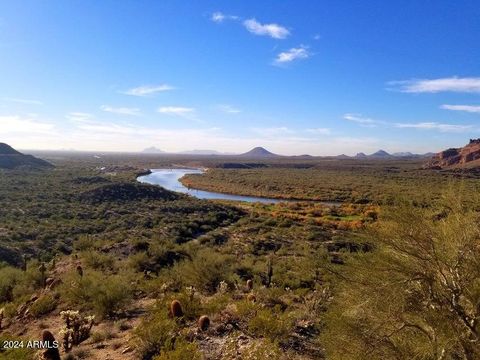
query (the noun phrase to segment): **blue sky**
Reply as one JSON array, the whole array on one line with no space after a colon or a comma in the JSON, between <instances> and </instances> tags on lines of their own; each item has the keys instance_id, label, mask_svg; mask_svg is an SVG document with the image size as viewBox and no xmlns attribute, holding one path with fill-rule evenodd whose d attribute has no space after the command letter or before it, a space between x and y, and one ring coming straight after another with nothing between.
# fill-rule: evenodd
<instances>
[{"instance_id":1,"label":"blue sky","mask_svg":"<svg viewBox=\"0 0 480 360\"><path fill-rule=\"evenodd\" d=\"M0 140L22 149L58 149L136 151L152 146L168 151L211 149L228 152L243 152L260 145L280 154L336 155L379 150L427 152L462 145L471 138L480 136L480 20L478 1L278 1L117 1L74 0L61 2L52 0L22 1L5 0L0 3Z\"/></svg>"}]
</instances>

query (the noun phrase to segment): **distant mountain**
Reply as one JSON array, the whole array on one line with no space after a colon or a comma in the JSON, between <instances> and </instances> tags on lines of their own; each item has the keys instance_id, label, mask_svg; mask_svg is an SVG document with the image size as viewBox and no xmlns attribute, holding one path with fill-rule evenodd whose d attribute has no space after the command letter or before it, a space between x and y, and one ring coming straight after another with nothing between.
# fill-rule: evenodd
<instances>
[{"instance_id":1,"label":"distant mountain","mask_svg":"<svg viewBox=\"0 0 480 360\"><path fill-rule=\"evenodd\" d=\"M240 156L245 157L270 157L275 157L279 156L279 155L269 152L269 151L262 147L256 147L246 153L240 154Z\"/></svg>"},{"instance_id":2,"label":"distant mountain","mask_svg":"<svg viewBox=\"0 0 480 360\"><path fill-rule=\"evenodd\" d=\"M35 157L31 155L25 155L12 148L12 147L4 143L0 143L0 169L33 168L46 168L53 167L53 165L41 159Z\"/></svg>"},{"instance_id":3,"label":"distant mountain","mask_svg":"<svg viewBox=\"0 0 480 360\"><path fill-rule=\"evenodd\" d=\"M480 139L470 139L469 143L463 147L459 148L451 148L440 152L434 155L430 161L424 166L427 168L441 169L448 168L476 168L480 167Z\"/></svg>"},{"instance_id":4,"label":"distant mountain","mask_svg":"<svg viewBox=\"0 0 480 360\"><path fill-rule=\"evenodd\" d=\"M356 158L366 158L367 156L365 153L361 152L360 152L356 154L355 157Z\"/></svg>"},{"instance_id":5,"label":"distant mountain","mask_svg":"<svg viewBox=\"0 0 480 360\"><path fill-rule=\"evenodd\" d=\"M417 156L417 154L414 154L410 152L396 152L392 154L392 156L399 157L408 157Z\"/></svg>"},{"instance_id":6,"label":"distant mountain","mask_svg":"<svg viewBox=\"0 0 480 360\"><path fill-rule=\"evenodd\" d=\"M165 152L160 149L157 148L153 146L147 148L142 151L144 153L154 154L165 153Z\"/></svg>"},{"instance_id":7,"label":"distant mountain","mask_svg":"<svg viewBox=\"0 0 480 360\"><path fill-rule=\"evenodd\" d=\"M383 150L378 150L378 151L370 155L368 155L368 157L373 158L388 158L393 156L389 154L389 153Z\"/></svg>"},{"instance_id":8,"label":"distant mountain","mask_svg":"<svg viewBox=\"0 0 480 360\"><path fill-rule=\"evenodd\" d=\"M339 154L341 155L337 155L336 158L339 159L349 159L350 157L344 154Z\"/></svg>"}]
</instances>

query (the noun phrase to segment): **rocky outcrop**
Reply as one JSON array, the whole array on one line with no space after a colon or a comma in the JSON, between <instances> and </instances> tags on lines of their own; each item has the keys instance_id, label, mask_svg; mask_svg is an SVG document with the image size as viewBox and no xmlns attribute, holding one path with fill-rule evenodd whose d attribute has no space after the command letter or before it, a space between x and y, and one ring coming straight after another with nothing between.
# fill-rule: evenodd
<instances>
[{"instance_id":1,"label":"rocky outcrop","mask_svg":"<svg viewBox=\"0 0 480 360\"><path fill-rule=\"evenodd\" d=\"M454 168L465 168L480 167L480 139L470 139L469 144L460 148L450 148L440 152L433 156L431 160L424 166L427 168L435 169Z\"/></svg>"}]
</instances>

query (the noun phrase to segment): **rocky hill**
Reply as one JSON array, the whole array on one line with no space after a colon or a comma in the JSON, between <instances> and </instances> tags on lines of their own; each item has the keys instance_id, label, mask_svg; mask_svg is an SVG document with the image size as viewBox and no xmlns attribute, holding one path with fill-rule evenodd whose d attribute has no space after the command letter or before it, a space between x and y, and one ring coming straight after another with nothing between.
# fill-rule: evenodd
<instances>
[{"instance_id":1,"label":"rocky hill","mask_svg":"<svg viewBox=\"0 0 480 360\"><path fill-rule=\"evenodd\" d=\"M463 147L459 148L451 148L440 152L434 155L430 161L424 166L427 168L441 169L446 168L471 168L480 166L480 139L470 139L469 143Z\"/></svg>"},{"instance_id":2,"label":"rocky hill","mask_svg":"<svg viewBox=\"0 0 480 360\"><path fill-rule=\"evenodd\" d=\"M31 155L26 155L19 152L7 144L3 143L0 143L0 169L32 168L49 168L54 166L46 161L35 157Z\"/></svg>"}]
</instances>

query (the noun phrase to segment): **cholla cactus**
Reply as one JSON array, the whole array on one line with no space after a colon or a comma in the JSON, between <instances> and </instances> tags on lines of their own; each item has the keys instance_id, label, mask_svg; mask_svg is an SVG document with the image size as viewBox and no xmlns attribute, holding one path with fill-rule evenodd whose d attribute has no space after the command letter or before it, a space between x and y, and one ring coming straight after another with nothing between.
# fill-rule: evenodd
<instances>
[{"instance_id":1,"label":"cholla cactus","mask_svg":"<svg viewBox=\"0 0 480 360\"><path fill-rule=\"evenodd\" d=\"M165 295L165 294L167 291L169 287L169 285L167 283L163 283L160 288L160 292Z\"/></svg>"},{"instance_id":2,"label":"cholla cactus","mask_svg":"<svg viewBox=\"0 0 480 360\"><path fill-rule=\"evenodd\" d=\"M217 293L221 294L221 295L225 294L228 290L228 284L224 281L222 280L219 284L217 288Z\"/></svg>"},{"instance_id":3,"label":"cholla cactus","mask_svg":"<svg viewBox=\"0 0 480 360\"><path fill-rule=\"evenodd\" d=\"M190 300L193 300L194 296L196 292L196 288L192 286L188 286L190 287L186 287L186 294L189 296Z\"/></svg>"},{"instance_id":4,"label":"cholla cactus","mask_svg":"<svg viewBox=\"0 0 480 360\"><path fill-rule=\"evenodd\" d=\"M91 329L94 324L94 316L81 316L78 311L67 310L60 313L61 317L65 320L65 326L62 330L63 338L63 344L65 351L69 351L73 345L77 345L89 337Z\"/></svg>"}]
</instances>

